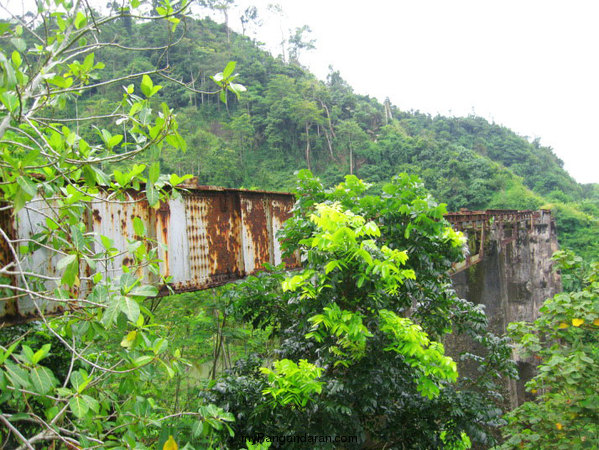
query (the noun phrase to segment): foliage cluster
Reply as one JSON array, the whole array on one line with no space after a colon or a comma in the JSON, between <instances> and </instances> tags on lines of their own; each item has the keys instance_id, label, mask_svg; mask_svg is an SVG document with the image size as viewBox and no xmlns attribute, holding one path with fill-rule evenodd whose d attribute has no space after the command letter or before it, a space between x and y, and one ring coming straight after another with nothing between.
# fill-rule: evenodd
<instances>
[{"instance_id":1,"label":"foliage cluster","mask_svg":"<svg viewBox=\"0 0 599 450\"><path fill-rule=\"evenodd\" d=\"M599 438L599 396L597 389L599 382L599 274L599 264L595 263L585 269L580 258L563 251L555 255L558 266L564 272L569 292L560 293L545 302L541 309L539 318L531 323L511 323L508 330L524 356L533 356L540 361L537 374L527 385L527 390L536 396L534 400L523 404L508 414L508 424L503 430L506 440L503 448L596 448Z\"/></svg>"},{"instance_id":2,"label":"foliage cluster","mask_svg":"<svg viewBox=\"0 0 599 450\"><path fill-rule=\"evenodd\" d=\"M461 259L463 238L442 219L446 206L437 204L415 176L400 175L384 186L381 196L367 193L369 186L353 175L328 192L308 170L299 173L298 200L293 218L287 220L282 237L287 252L299 250L304 264L302 271L288 275L264 273L240 284L234 306L238 318L263 328L269 327L280 344L272 368L259 368L260 359L243 359L214 386L207 396L210 402L228 405L226 409L235 415L235 436L308 434L359 437L359 445L400 445L406 448L427 448L463 441L464 436L487 445L494 442L492 429L501 423L499 375L515 375L506 341L486 332L486 318L480 308L454 295L447 272L452 262ZM450 332L466 334L483 348L482 353L459 355L475 363L474 377L458 377L456 363L444 353L443 338ZM242 445L233 438L227 445Z\"/></svg>"}]
</instances>

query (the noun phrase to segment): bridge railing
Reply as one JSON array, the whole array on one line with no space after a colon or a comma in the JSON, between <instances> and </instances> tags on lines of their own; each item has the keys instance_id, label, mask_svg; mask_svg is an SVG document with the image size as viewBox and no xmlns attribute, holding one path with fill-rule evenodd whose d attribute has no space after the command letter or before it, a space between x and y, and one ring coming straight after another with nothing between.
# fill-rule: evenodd
<instances>
[{"instance_id":1,"label":"bridge railing","mask_svg":"<svg viewBox=\"0 0 599 450\"><path fill-rule=\"evenodd\" d=\"M482 211L472 211L464 210L449 213L444 216L452 225L454 229L462 231L468 236L469 252L464 261L453 265L452 274L457 273L483 261L485 252L485 240L488 235L490 227L494 226L498 228L500 237L499 244L503 246L515 241L518 235L518 230L523 227L529 233L533 231L534 224L542 221L543 216L547 216L551 220L551 210L503 210L491 209Z\"/></svg>"}]
</instances>

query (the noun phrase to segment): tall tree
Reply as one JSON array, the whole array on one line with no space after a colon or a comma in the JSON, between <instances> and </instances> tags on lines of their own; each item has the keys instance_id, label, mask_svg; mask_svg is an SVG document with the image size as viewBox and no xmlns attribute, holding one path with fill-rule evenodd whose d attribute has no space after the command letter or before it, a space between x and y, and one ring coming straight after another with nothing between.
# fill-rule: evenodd
<instances>
[{"instance_id":1,"label":"tall tree","mask_svg":"<svg viewBox=\"0 0 599 450\"><path fill-rule=\"evenodd\" d=\"M212 10L216 11L220 11L223 15L224 23L227 35L227 43L230 43L229 13L230 10L235 3L235 0L199 0L199 4Z\"/></svg>"},{"instance_id":2,"label":"tall tree","mask_svg":"<svg viewBox=\"0 0 599 450\"><path fill-rule=\"evenodd\" d=\"M369 140L368 136L354 120L343 120L337 126L337 142L342 148L347 151L349 158L349 173L354 174L354 150L364 148L369 144Z\"/></svg>"},{"instance_id":3,"label":"tall tree","mask_svg":"<svg viewBox=\"0 0 599 450\"><path fill-rule=\"evenodd\" d=\"M252 5L246 8L243 13L240 17L240 20L242 28L242 34L245 35L247 30L252 23L257 26L261 26L261 21L259 18L258 10L256 6Z\"/></svg>"},{"instance_id":4,"label":"tall tree","mask_svg":"<svg viewBox=\"0 0 599 450\"><path fill-rule=\"evenodd\" d=\"M500 410L494 405L500 389L494 382L502 374L515 374L507 341L487 333L485 315L479 307L459 298L451 288L448 272L452 261L460 260L464 238L443 220L445 209L431 198L417 178L402 174L384 186L382 196L366 195L368 186L354 176L328 191L307 171L299 172L298 201L282 235L287 255L298 251L304 264L300 272L264 274L245 283L232 295L237 316L271 331L280 343L277 353L279 360L258 371L255 360L241 363L209 395L210 401L223 402L238 419L234 426L241 435L252 435L254 429L273 436L298 434L359 437L355 447L380 448L466 448L471 439L486 446L492 443L491 429L498 422ZM484 348L480 353L467 355L479 368L479 378L459 380L455 362L445 355L441 340L450 331L467 334ZM304 443L288 443L287 448L306 448Z\"/></svg>"},{"instance_id":5,"label":"tall tree","mask_svg":"<svg viewBox=\"0 0 599 450\"><path fill-rule=\"evenodd\" d=\"M131 219L134 233L125 249L117 250L112 238L95 232L88 224L101 202L116 208L137 201L156 209L162 200L178 195L176 187L185 177L160 175L159 157L164 147L185 148L173 111L155 98L162 87L154 82L164 71L150 67L142 73L128 73L120 77L98 80L104 65L95 58L98 53L116 45L114 41L105 42L102 31L127 13L143 20L144 14L136 1L110 16L98 16L83 2L48 1L39 4L36 16L15 17L1 25L0 67L0 201L3 215L14 215L0 226L0 242L11 258L0 263L0 300L4 304L26 298L30 300L37 323L26 330L15 328L1 335L10 337L0 343L0 433L3 447L20 449L109 447L118 444L132 448L178 444L168 433L176 426L190 427L212 417L221 428L231 417L217 408L168 413L154 401L155 382L168 383L178 369L181 354L168 348L168 340L161 334L145 299L156 297L158 290L150 281L165 283L160 273L158 243L149 237L146 225L137 217ZM118 98L107 114L99 115L93 110L70 115L72 101L98 89L109 91L112 86L116 91L105 98ZM35 233L19 240L6 225L16 220L15 215L40 217ZM155 11L174 30L186 8L165 0ZM40 255L55 267L53 272L34 263ZM66 314L53 318L47 311L56 311L58 304ZM130 264L119 264L120 251L124 251ZM145 164L133 164L132 158L143 156ZM221 83L229 90L228 77L221 77ZM133 48L140 52L153 52L154 48ZM131 190L140 192L139 198L131 198ZM169 51L169 44L157 50Z\"/></svg>"},{"instance_id":6,"label":"tall tree","mask_svg":"<svg viewBox=\"0 0 599 450\"><path fill-rule=\"evenodd\" d=\"M299 65L299 61L300 55L303 51L307 51L315 49L315 39L310 39L306 36L312 31L308 25L304 25L301 27L297 27L288 39L289 48L288 49L289 58L290 62Z\"/></svg>"}]
</instances>

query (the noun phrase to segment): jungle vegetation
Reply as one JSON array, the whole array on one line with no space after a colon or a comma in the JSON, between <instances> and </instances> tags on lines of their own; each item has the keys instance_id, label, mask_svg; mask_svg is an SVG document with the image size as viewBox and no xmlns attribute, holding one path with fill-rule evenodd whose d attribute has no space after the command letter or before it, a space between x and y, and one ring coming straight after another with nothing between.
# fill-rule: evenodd
<instances>
[{"instance_id":1,"label":"jungle vegetation","mask_svg":"<svg viewBox=\"0 0 599 450\"><path fill-rule=\"evenodd\" d=\"M41 4L37 14L0 23L1 208L33 211L44 216L40 232L21 242L1 233L16 262L2 262L2 300L26 294L37 300L79 305L59 317L46 317L40 307L40 321L2 330L0 346L0 438L3 446L18 448L87 447L116 448L268 448L271 443L247 441L246 437L262 434L357 435L355 446L414 448L469 448L472 444L490 446L499 442L500 428L507 425L504 445L536 448L562 438L585 447L596 434L597 395L570 366L576 364L592 377L597 355L597 274L569 253L558 255L564 268L588 272L571 280L570 292L549 301L536 324L514 324L510 331L526 351L535 352L548 368L528 386L542 395L504 419L499 378L516 375L507 338L489 333L483 309L455 295L447 271L462 256L463 237L442 218L448 208L555 208L561 241L588 259L597 255L598 186L580 186L565 171L552 150L478 117L430 117L355 93L335 70L322 82L301 67L301 54L314 45L302 26L285 41L284 56L274 58L251 39L228 28L229 0L201 2L223 13L224 24L186 17L186 5L168 2L112 4L109 16L99 15L84 2L54 0ZM88 232L80 219L98 201L123 202L129 189L142 189L150 207L179 192L177 188L190 174L203 183L234 187L295 190L299 200L283 234L287 252L299 251L305 264L300 272L288 273L280 266L223 289L160 300L147 274L158 277L159 244L148 237L142 221L132 221L135 233L126 250L132 262L113 277L101 269L119 254L110 238ZM446 355L442 340L449 333L466 334L484 350L463 355L479 368L477 377L458 377L455 360ZM54 255L59 276L23 270L20 264L42 247ZM31 201L38 194L54 202L47 210ZM244 28L256 21L257 10L246 10ZM575 398L576 414L561 414Z\"/></svg>"}]
</instances>

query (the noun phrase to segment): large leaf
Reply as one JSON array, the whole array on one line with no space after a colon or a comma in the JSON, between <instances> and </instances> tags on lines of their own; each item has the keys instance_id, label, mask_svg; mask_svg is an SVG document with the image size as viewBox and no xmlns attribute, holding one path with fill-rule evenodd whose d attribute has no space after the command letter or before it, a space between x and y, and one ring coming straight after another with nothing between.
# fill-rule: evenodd
<instances>
[{"instance_id":1,"label":"large leaf","mask_svg":"<svg viewBox=\"0 0 599 450\"><path fill-rule=\"evenodd\" d=\"M32 360L33 364L36 364L48 355L51 347L51 344L44 344L41 349L37 350L33 356Z\"/></svg>"},{"instance_id":2,"label":"large leaf","mask_svg":"<svg viewBox=\"0 0 599 450\"><path fill-rule=\"evenodd\" d=\"M154 184L155 184L159 177L160 173L160 166L159 162L155 162L150 166L148 178L148 182L153 185Z\"/></svg>"},{"instance_id":3,"label":"large leaf","mask_svg":"<svg viewBox=\"0 0 599 450\"><path fill-rule=\"evenodd\" d=\"M142 79L141 85L141 89L143 93L146 97L150 97L152 94L153 86L153 82L151 79L148 75L144 75Z\"/></svg>"},{"instance_id":4,"label":"large leaf","mask_svg":"<svg viewBox=\"0 0 599 450\"><path fill-rule=\"evenodd\" d=\"M51 370L46 367L41 366L37 366L31 370L30 377L33 385L37 392L41 394L45 394L51 391L56 385L57 381L53 374Z\"/></svg>"},{"instance_id":5,"label":"large leaf","mask_svg":"<svg viewBox=\"0 0 599 450\"><path fill-rule=\"evenodd\" d=\"M157 190L150 184L148 184L146 188L146 194L148 202L148 204L152 207L156 207L158 204L160 199L158 190Z\"/></svg>"},{"instance_id":6,"label":"large leaf","mask_svg":"<svg viewBox=\"0 0 599 450\"><path fill-rule=\"evenodd\" d=\"M80 229L77 225L72 225L71 228L71 234L73 242L74 245L77 251L81 251L84 249L85 245L85 239Z\"/></svg>"},{"instance_id":7,"label":"large leaf","mask_svg":"<svg viewBox=\"0 0 599 450\"><path fill-rule=\"evenodd\" d=\"M170 435L168 439L164 444L163 446L163 450L178 450L178 446L172 435Z\"/></svg>"},{"instance_id":8,"label":"large leaf","mask_svg":"<svg viewBox=\"0 0 599 450\"><path fill-rule=\"evenodd\" d=\"M69 406L71 410L76 417L81 418L86 415L89 410L89 406L87 402L83 398L79 396L75 396L69 400Z\"/></svg>"},{"instance_id":9,"label":"large leaf","mask_svg":"<svg viewBox=\"0 0 599 450\"><path fill-rule=\"evenodd\" d=\"M158 294L158 290L155 286L149 285L142 285L136 287L129 292L129 295L133 296L154 297Z\"/></svg>"},{"instance_id":10,"label":"large leaf","mask_svg":"<svg viewBox=\"0 0 599 450\"><path fill-rule=\"evenodd\" d=\"M146 232L145 226L141 219L138 217L134 217L133 222L134 231L137 236L141 237L145 236Z\"/></svg>"},{"instance_id":11,"label":"large leaf","mask_svg":"<svg viewBox=\"0 0 599 450\"><path fill-rule=\"evenodd\" d=\"M100 412L99 411L100 405L98 401L92 397L88 395L82 395L81 397L88 406L90 410L91 410L96 413Z\"/></svg>"},{"instance_id":12,"label":"large leaf","mask_svg":"<svg viewBox=\"0 0 599 450\"><path fill-rule=\"evenodd\" d=\"M71 254L64 257L60 260L58 262L56 266L57 270L60 271L62 270L74 261L77 257L77 255L73 254Z\"/></svg>"},{"instance_id":13,"label":"large leaf","mask_svg":"<svg viewBox=\"0 0 599 450\"><path fill-rule=\"evenodd\" d=\"M226 79L230 77L235 69L236 65L236 61L232 61L228 63L222 73L223 78Z\"/></svg>"},{"instance_id":14,"label":"large leaf","mask_svg":"<svg viewBox=\"0 0 599 450\"><path fill-rule=\"evenodd\" d=\"M121 312L122 310L130 321L135 323L139 317L140 313L140 308L138 303L134 300L126 296L122 296L119 301Z\"/></svg>"},{"instance_id":15,"label":"large leaf","mask_svg":"<svg viewBox=\"0 0 599 450\"><path fill-rule=\"evenodd\" d=\"M71 262L69 263L65 270L61 279L61 283L69 286L78 285L79 283L79 261L77 257Z\"/></svg>"},{"instance_id":16,"label":"large leaf","mask_svg":"<svg viewBox=\"0 0 599 450\"><path fill-rule=\"evenodd\" d=\"M29 380L29 375L27 371L21 368L15 364L9 361L5 362L5 368L7 375L9 379L15 386L25 388L23 389L28 389L32 386Z\"/></svg>"},{"instance_id":17,"label":"large leaf","mask_svg":"<svg viewBox=\"0 0 599 450\"><path fill-rule=\"evenodd\" d=\"M118 316L121 310L120 309L119 301L113 298L108 305L104 312L102 317L101 322L106 328L110 326L114 323Z\"/></svg>"}]
</instances>

